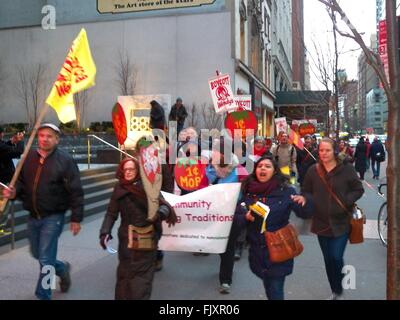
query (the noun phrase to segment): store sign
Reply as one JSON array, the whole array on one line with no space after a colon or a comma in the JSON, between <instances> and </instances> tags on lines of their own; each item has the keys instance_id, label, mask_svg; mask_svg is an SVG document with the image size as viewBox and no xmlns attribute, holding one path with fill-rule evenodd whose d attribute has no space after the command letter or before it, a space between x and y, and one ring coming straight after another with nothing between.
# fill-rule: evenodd
<instances>
[{"instance_id":1,"label":"store sign","mask_svg":"<svg viewBox=\"0 0 400 320\"><path fill-rule=\"evenodd\" d=\"M178 1L174 0L97 0L97 8L98 12L102 13L116 13L133 12L154 10L171 9L175 9L191 7L197 7L205 5L209 5L213 4L217 0L182 0Z\"/></svg>"},{"instance_id":2,"label":"store sign","mask_svg":"<svg viewBox=\"0 0 400 320\"><path fill-rule=\"evenodd\" d=\"M386 78L390 85L389 78L389 65L388 61L387 44L387 31L386 20L383 20L379 22L379 36L378 51L382 62L384 67L384 71L386 76ZM380 84L381 88L383 88L383 84L381 82Z\"/></svg>"}]
</instances>

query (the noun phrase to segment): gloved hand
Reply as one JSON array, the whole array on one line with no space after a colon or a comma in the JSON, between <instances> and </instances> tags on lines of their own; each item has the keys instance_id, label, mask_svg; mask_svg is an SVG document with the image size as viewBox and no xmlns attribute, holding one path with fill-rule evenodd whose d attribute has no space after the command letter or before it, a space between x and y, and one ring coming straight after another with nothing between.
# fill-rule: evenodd
<instances>
[{"instance_id":1,"label":"gloved hand","mask_svg":"<svg viewBox=\"0 0 400 320\"><path fill-rule=\"evenodd\" d=\"M177 222L177 217L174 210L172 209L171 211L170 208L168 206L164 205L160 205L158 210L157 212L159 215L161 219L166 221L169 227Z\"/></svg>"},{"instance_id":2,"label":"gloved hand","mask_svg":"<svg viewBox=\"0 0 400 320\"><path fill-rule=\"evenodd\" d=\"M106 244L109 240L113 239L112 235L110 234L101 234L100 237L100 246L104 249L102 250L106 250L107 248Z\"/></svg>"}]
</instances>

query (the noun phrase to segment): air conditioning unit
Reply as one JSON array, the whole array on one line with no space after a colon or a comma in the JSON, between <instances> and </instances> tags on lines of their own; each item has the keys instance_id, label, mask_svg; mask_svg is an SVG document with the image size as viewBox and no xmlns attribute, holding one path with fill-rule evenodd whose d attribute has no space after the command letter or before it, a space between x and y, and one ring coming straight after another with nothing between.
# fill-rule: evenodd
<instances>
[{"instance_id":1,"label":"air conditioning unit","mask_svg":"<svg viewBox=\"0 0 400 320\"><path fill-rule=\"evenodd\" d=\"M301 85L299 81L293 81L292 84L292 89L296 91L299 90L301 90Z\"/></svg>"}]
</instances>

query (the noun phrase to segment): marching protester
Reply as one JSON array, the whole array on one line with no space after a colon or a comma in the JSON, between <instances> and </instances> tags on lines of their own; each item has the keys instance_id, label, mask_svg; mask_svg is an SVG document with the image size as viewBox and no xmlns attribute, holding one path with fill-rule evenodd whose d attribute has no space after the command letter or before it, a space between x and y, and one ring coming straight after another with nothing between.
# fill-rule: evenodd
<instances>
[{"instance_id":1,"label":"marching protester","mask_svg":"<svg viewBox=\"0 0 400 320\"><path fill-rule=\"evenodd\" d=\"M0 181L4 184L8 184L11 180L14 174L15 170L13 159L20 157L24 150L24 135L21 131L15 135L8 141L3 141L4 135L4 129L0 126ZM10 221L10 217L5 213L0 220L0 235L8 234L8 221Z\"/></svg>"},{"instance_id":2,"label":"marching protester","mask_svg":"<svg viewBox=\"0 0 400 320\"><path fill-rule=\"evenodd\" d=\"M57 260L58 239L63 229L66 210L71 209L71 219L70 230L74 236L78 234L81 228L80 223L83 219L83 190L81 185L79 169L71 156L57 147L61 132L58 127L50 123L45 123L38 128L38 149L29 151L15 188L3 189L3 196L12 199L16 197L22 201L24 209L30 212L30 216L28 220L28 235L30 246L30 250L34 258L38 260L40 265L40 273L36 288L35 294L39 299L50 300L52 294L50 285L45 285L44 278L47 274L44 267L52 266L55 270L55 274L60 277L60 286L61 292L67 292L71 286L70 269L70 263Z\"/></svg>"},{"instance_id":3,"label":"marching protester","mask_svg":"<svg viewBox=\"0 0 400 320\"><path fill-rule=\"evenodd\" d=\"M373 143L371 144L370 153L369 155L371 159L371 163L373 174L373 179L379 180L380 170L380 163L384 161L385 161L385 150L382 143L381 142L377 137L375 137Z\"/></svg>"},{"instance_id":4,"label":"marching protester","mask_svg":"<svg viewBox=\"0 0 400 320\"><path fill-rule=\"evenodd\" d=\"M312 224L311 231L317 235L319 243L324 259L327 275L332 292L331 300L341 299L343 294L342 280L344 276L342 272L344 264L344 254L349 237L351 212L356 201L361 197L364 192L362 184L353 166L350 164L339 160L335 142L329 138L323 138L320 143L319 148L319 163L310 167L306 175L302 188L302 193L308 194L312 194L313 202L315 209L312 219Z\"/></svg>"},{"instance_id":5,"label":"marching protester","mask_svg":"<svg viewBox=\"0 0 400 320\"><path fill-rule=\"evenodd\" d=\"M265 222L267 231L271 232L276 231L288 225L289 221L289 217L292 210L300 217L305 218L309 218L313 213L311 200L309 196L305 197L300 195L296 195L294 188L288 185L288 179L282 174L276 161L271 156L263 156L256 162L254 170L242 183L242 198L239 202L244 202L247 208L251 205L258 201L268 206L270 211ZM244 216L242 207L238 206L237 211L238 220L242 223L246 220L248 225L247 230L247 235L250 247L249 250L249 260L251 271L256 275L263 280L266 294L269 300L284 300L284 284L286 276L292 273L294 263L293 258L282 262L271 262L270 253L266 243L265 232L261 233L263 223L263 219L259 216L248 211Z\"/></svg>"},{"instance_id":6,"label":"marching protester","mask_svg":"<svg viewBox=\"0 0 400 320\"><path fill-rule=\"evenodd\" d=\"M310 166L316 163L317 155L317 150L313 148L311 135L308 134L304 136L304 149L303 150L299 149L295 150L297 151L297 160L296 160L298 172L298 181L301 187L302 184L307 171ZM309 151L307 152L305 149Z\"/></svg>"},{"instance_id":7,"label":"marching protester","mask_svg":"<svg viewBox=\"0 0 400 320\"><path fill-rule=\"evenodd\" d=\"M5 141L3 140L4 136L4 129L0 126L0 182L6 184L10 182L15 171L15 167L12 159L20 157L24 150L24 134L21 132L19 132L10 139L11 140Z\"/></svg>"},{"instance_id":8,"label":"marching protester","mask_svg":"<svg viewBox=\"0 0 400 320\"><path fill-rule=\"evenodd\" d=\"M206 175L201 183L202 187L222 183L227 183L240 182L247 176L247 172L244 168L240 166L236 157L231 151L231 147L226 147L230 150L225 150L225 144L230 145L226 138L222 137L213 141L213 144L210 162L206 169ZM220 255L221 260L220 263L219 279L220 283L219 292L222 294L229 294L231 285L234 266L235 244L242 228L237 222L237 218L235 214L233 220L228 240L226 251Z\"/></svg>"},{"instance_id":9,"label":"marching protester","mask_svg":"<svg viewBox=\"0 0 400 320\"><path fill-rule=\"evenodd\" d=\"M296 149L293 145L289 143L288 134L282 131L279 135L279 142L277 146L272 149L272 154L275 160L278 164L280 168L289 167L291 177L297 175L297 169L296 165L297 155Z\"/></svg>"},{"instance_id":10,"label":"marching protester","mask_svg":"<svg viewBox=\"0 0 400 320\"><path fill-rule=\"evenodd\" d=\"M356 147L355 154L354 152L355 166L355 170L359 173L361 181L362 180L364 180L364 175L366 170L367 164L367 147L364 141L364 137L361 137Z\"/></svg>"},{"instance_id":11,"label":"marching protester","mask_svg":"<svg viewBox=\"0 0 400 320\"><path fill-rule=\"evenodd\" d=\"M353 163L354 162L353 151L351 147L343 140L340 140L339 145L339 152L338 157L341 161L345 161Z\"/></svg>"},{"instance_id":12,"label":"marching protester","mask_svg":"<svg viewBox=\"0 0 400 320\"><path fill-rule=\"evenodd\" d=\"M188 114L185 107L182 102L182 98L178 97L176 100L176 102L172 107L169 116L169 121L177 121L177 134L179 134L182 129L183 129L185 120L188 115Z\"/></svg>"},{"instance_id":13,"label":"marching protester","mask_svg":"<svg viewBox=\"0 0 400 320\"><path fill-rule=\"evenodd\" d=\"M162 233L161 220L165 220L170 225L174 225L177 220L176 214L171 206L159 196L159 208L157 212L157 218L152 222L148 222L148 209L147 196L139 172L139 164L137 160L132 158L128 158L121 161L117 169L116 176L119 181L115 186L100 231L100 244L103 249L107 249L107 241L112 238L111 233L114 225L120 213L121 219L121 223L118 232L119 243L118 248L119 263L117 269L117 280L115 290L115 300L150 299L156 263L157 249L157 245Z\"/></svg>"}]
</instances>

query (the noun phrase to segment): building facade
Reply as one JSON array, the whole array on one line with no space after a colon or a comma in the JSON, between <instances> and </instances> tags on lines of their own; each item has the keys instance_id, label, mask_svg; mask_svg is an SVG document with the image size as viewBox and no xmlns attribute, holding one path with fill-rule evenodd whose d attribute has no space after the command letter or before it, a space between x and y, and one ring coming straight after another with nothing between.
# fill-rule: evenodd
<instances>
[{"instance_id":1,"label":"building facade","mask_svg":"<svg viewBox=\"0 0 400 320\"><path fill-rule=\"evenodd\" d=\"M128 57L134 66L136 77L135 94L143 95L158 94L169 94L173 102L177 96L182 97L185 104L199 107L212 104L207 81L215 76L215 70L231 75L233 92L243 94L251 94L253 98L253 107L260 121L259 125L260 133L270 136L273 120L274 82L273 65L277 61L272 51L272 26L274 7L271 1L239 0L190 1L197 5L186 7L176 2L172 7L143 9L143 3L156 3L149 0L134 1L120 0L125 5L116 6L107 11L107 1L97 0L82 1L32 0L28 6L24 0L5 0L0 3L0 37L3 74L7 74L7 80L1 85L7 94L0 95L0 110L2 123L27 122L27 112L23 93L19 89L23 82L22 73L25 77L32 76L39 65L44 69L38 84L40 105L44 102L63 63L69 47L81 28L86 29L93 58L97 67L96 86L88 90L88 102L85 122L86 126L95 121L110 121L112 108L121 93L118 86L118 67L121 54ZM44 29L43 22L49 18L46 9L54 9L56 17L55 28ZM57 121L54 111L49 111L47 117L48 121ZM141 8L134 11L127 8L129 3ZM289 72L291 56L290 52L285 67ZM284 27L274 26L279 30Z\"/></svg>"},{"instance_id":2,"label":"building facade","mask_svg":"<svg viewBox=\"0 0 400 320\"><path fill-rule=\"evenodd\" d=\"M374 88L367 93L366 98L366 124L367 128L373 128L375 134L383 134L387 132L387 116L388 108L386 96L384 92L381 88Z\"/></svg>"}]
</instances>

